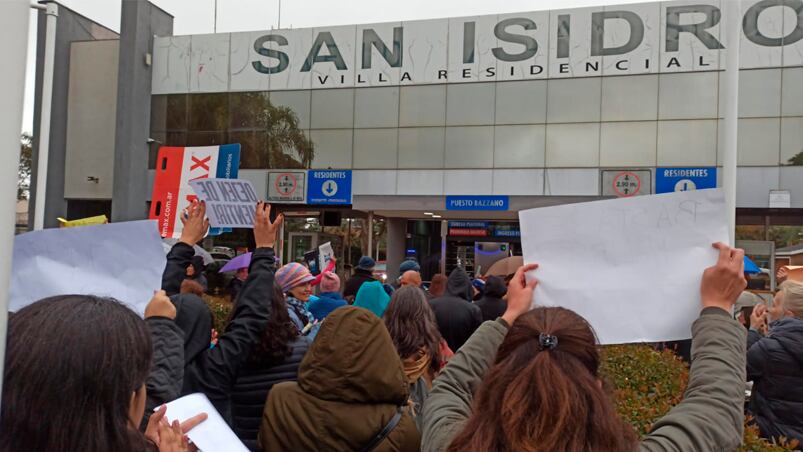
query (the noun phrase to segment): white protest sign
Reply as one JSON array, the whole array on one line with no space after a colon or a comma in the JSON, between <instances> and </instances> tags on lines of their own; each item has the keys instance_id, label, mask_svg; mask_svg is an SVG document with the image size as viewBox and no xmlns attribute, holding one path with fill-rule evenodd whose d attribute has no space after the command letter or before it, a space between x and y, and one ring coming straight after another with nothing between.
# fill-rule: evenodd
<instances>
[{"instance_id":1,"label":"white protest sign","mask_svg":"<svg viewBox=\"0 0 803 452\"><path fill-rule=\"evenodd\" d=\"M255 208L258 199L252 183L248 180L234 179L198 179L190 182L190 185L200 199L206 202L207 208L206 214L209 219L211 226L221 228L253 228Z\"/></svg>"},{"instance_id":2,"label":"white protest sign","mask_svg":"<svg viewBox=\"0 0 803 452\"><path fill-rule=\"evenodd\" d=\"M238 438L204 394L200 393L194 393L168 403L165 417L171 422L175 420L183 422L200 413L207 413L207 419L189 431L187 435L200 451L207 452L248 452L248 450Z\"/></svg>"},{"instance_id":3,"label":"white protest sign","mask_svg":"<svg viewBox=\"0 0 803 452\"><path fill-rule=\"evenodd\" d=\"M319 264L322 273L330 261L334 258L334 252L332 247L331 242L326 242L319 246Z\"/></svg>"},{"instance_id":4,"label":"white protest sign","mask_svg":"<svg viewBox=\"0 0 803 452\"><path fill-rule=\"evenodd\" d=\"M712 247L713 242L728 242L724 197L720 189L710 189L573 204L527 210L519 213L524 261L541 265L533 274L540 282L536 289L534 300L536 306L563 306L583 316L594 328L601 344L644 342L687 339L691 337L690 327L701 311L699 291L703 270L716 262L718 254Z\"/></svg>"},{"instance_id":5,"label":"white protest sign","mask_svg":"<svg viewBox=\"0 0 803 452\"><path fill-rule=\"evenodd\" d=\"M47 229L26 233L15 237L13 254L10 299L10 311L16 311L42 298L66 294L88 294L115 298L123 302L141 315L154 293L161 285L161 277L165 267L166 259L156 220L146 220L75 228Z\"/></svg>"}]
</instances>

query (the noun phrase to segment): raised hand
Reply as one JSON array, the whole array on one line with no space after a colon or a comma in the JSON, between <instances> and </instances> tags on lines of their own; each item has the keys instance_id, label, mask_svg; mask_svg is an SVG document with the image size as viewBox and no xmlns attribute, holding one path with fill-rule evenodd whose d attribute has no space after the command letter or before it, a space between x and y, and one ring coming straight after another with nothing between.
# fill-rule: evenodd
<instances>
[{"instance_id":1,"label":"raised hand","mask_svg":"<svg viewBox=\"0 0 803 452\"><path fill-rule=\"evenodd\" d=\"M152 317L164 317L175 320L176 315L176 309L174 305L167 296L165 290L161 290L154 293L154 295L146 307L144 315L146 319Z\"/></svg>"},{"instance_id":2,"label":"raised hand","mask_svg":"<svg viewBox=\"0 0 803 452\"><path fill-rule=\"evenodd\" d=\"M270 222L270 216L271 208L270 204L261 201L256 204L256 210L254 220L254 237L257 248L268 247L274 247L276 241L277 233L284 219L283 215L279 215L274 222Z\"/></svg>"},{"instance_id":3,"label":"raised hand","mask_svg":"<svg viewBox=\"0 0 803 452\"><path fill-rule=\"evenodd\" d=\"M788 268L785 266L781 266L776 273L776 283L778 284L782 283L787 280L788 274Z\"/></svg>"},{"instance_id":4,"label":"raised hand","mask_svg":"<svg viewBox=\"0 0 803 452\"><path fill-rule=\"evenodd\" d=\"M703 307L717 307L729 312L738 297L747 286L747 282L744 276L744 250L732 248L722 243L717 243L712 246L720 252L717 263L704 271L700 290Z\"/></svg>"},{"instance_id":5,"label":"raised hand","mask_svg":"<svg viewBox=\"0 0 803 452\"><path fill-rule=\"evenodd\" d=\"M507 309L502 317L510 326L521 315L529 311L531 307L533 299L533 293L538 281L535 279L529 282L526 279L525 274L538 268L538 264L529 264L519 268L509 283L507 295Z\"/></svg>"},{"instance_id":6,"label":"raised hand","mask_svg":"<svg viewBox=\"0 0 803 452\"><path fill-rule=\"evenodd\" d=\"M209 228L209 221L206 217L206 207L205 203L196 199L181 213L181 221L183 225L180 241L191 246L193 246L203 239Z\"/></svg>"},{"instance_id":7,"label":"raised hand","mask_svg":"<svg viewBox=\"0 0 803 452\"><path fill-rule=\"evenodd\" d=\"M767 329L767 307L763 304L758 304L753 310L751 314L750 323L751 328L755 329L762 334L765 334Z\"/></svg>"}]
</instances>

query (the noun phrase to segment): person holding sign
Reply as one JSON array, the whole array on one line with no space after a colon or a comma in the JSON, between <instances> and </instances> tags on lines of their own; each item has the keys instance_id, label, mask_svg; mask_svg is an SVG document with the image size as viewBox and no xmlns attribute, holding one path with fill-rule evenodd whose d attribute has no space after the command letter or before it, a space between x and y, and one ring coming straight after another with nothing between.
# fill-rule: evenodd
<instances>
[{"instance_id":1,"label":"person holding sign","mask_svg":"<svg viewBox=\"0 0 803 452\"><path fill-rule=\"evenodd\" d=\"M436 381L425 406L422 439L422 451L558 450L575 451L595 451L734 450L742 441L744 415L743 411L746 331L730 314L730 310L747 283L743 274L743 251L718 243L713 246L720 251L717 263L704 271L700 291L703 310L692 326L693 354L689 383L683 401L655 423L650 434L639 441L631 427L620 419L598 373L601 360L594 331L585 319L568 309L557 307L531 307L537 280L526 281L525 274L538 268L534 264L521 267L510 282L507 309L498 320L484 323L455 355Z\"/></svg>"},{"instance_id":2,"label":"person holding sign","mask_svg":"<svg viewBox=\"0 0 803 452\"><path fill-rule=\"evenodd\" d=\"M271 300L274 295L273 289L275 264L273 247L276 242L277 232L283 220L283 216L278 216L274 222L269 221L271 206L259 201L256 206L253 225L256 248L252 255L248 277L235 304L230 323L214 348L209 349L212 328L210 311L202 299L192 294L176 294L184 277L184 271L194 255L193 245L202 240L209 226L204 202L194 201L188 208L182 219L184 226L180 240L169 252L163 278L163 289L169 294L177 310L176 323L184 333L184 374L181 395L200 392L206 395L218 411L225 417L229 411L229 392L254 345L259 342L270 314Z\"/></svg>"},{"instance_id":3,"label":"person holding sign","mask_svg":"<svg viewBox=\"0 0 803 452\"><path fill-rule=\"evenodd\" d=\"M183 435L207 418L203 413L184 422L169 424L163 419L164 409L151 416L144 435L138 429L145 410L147 394L146 381L155 371L152 366L154 352L146 323L133 311L115 299L86 295L61 295L40 300L19 310L9 323L0 426L0 451L71 451L94 452L118 451L141 452L151 451L182 452L192 450ZM168 318L176 312L163 293L157 293L146 308L146 318Z\"/></svg>"}]
</instances>

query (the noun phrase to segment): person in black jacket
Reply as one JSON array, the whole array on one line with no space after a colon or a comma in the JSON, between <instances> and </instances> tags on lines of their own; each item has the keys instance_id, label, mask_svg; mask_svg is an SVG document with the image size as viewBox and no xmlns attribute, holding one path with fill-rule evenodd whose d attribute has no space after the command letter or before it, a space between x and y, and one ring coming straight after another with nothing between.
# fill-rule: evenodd
<instances>
[{"instance_id":1,"label":"person in black jacket","mask_svg":"<svg viewBox=\"0 0 803 452\"><path fill-rule=\"evenodd\" d=\"M362 256L359 261L354 273L346 283L344 289L343 296L349 303L353 303L355 297L363 283L376 280L373 276L373 271L376 264L374 259L369 256Z\"/></svg>"},{"instance_id":2,"label":"person in black jacket","mask_svg":"<svg viewBox=\"0 0 803 452\"><path fill-rule=\"evenodd\" d=\"M485 280L484 293L482 298L475 302L482 312L483 321L492 321L503 315L507 308L507 304L503 297L507 294L507 289L504 280L496 276L490 276Z\"/></svg>"},{"instance_id":3,"label":"person in black jacket","mask_svg":"<svg viewBox=\"0 0 803 452\"><path fill-rule=\"evenodd\" d=\"M275 283L271 307L272 314L261 336L261 341L253 347L235 383L231 393L232 426L234 431L248 448L255 451L262 450L257 440L265 404L271 389L275 384L285 381L297 381L298 368L310 345L311 341L308 336L302 336L290 317L281 287Z\"/></svg>"},{"instance_id":4,"label":"person in black jacket","mask_svg":"<svg viewBox=\"0 0 803 452\"><path fill-rule=\"evenodd\" d=\"M163 277L163 288L177 307L176 323L184 333L184 377L180 396L202 391L226 420L229 416L229 397L230 391L253 345L258 343L269 317L274 281L274 257L273 246L276 240L276 233L283 219L281 215L273 222L269 221L270 205L261 202L257 204L254 223L254 235L256 246L249 269L249 276L240 294L232 314L232 320L220 336L217 345L210 349L211 333L211 318L209 309L199 297L189 294L176 295L184 278L184 272L194 254L192 245L202 239L209 225L205 217L205 204L195 200L182 217L184 227L180 240L171 250L167 257L167 263Z\"/></svg>"},{"instance_id":5,"label":"person in black jacket","mask_svg":"<svg viewBox=\"0 0 803 452\"><path fill-rule=\"evenodd\" d=\"M176 312L175 306L163 291L158 291L147 306L144 314L145 322L151 337L153 353L153 360L150 373L146 381L146 392L147 396L145 410L141 426L144 429L154 409L166 401L171 401L179 397L183 381L184 367L184 336L182 331L175 322Z\"/></svg>"},{"instance_id":6,"label":"person in black jacket","mask_svg":"<svg viewBox=\"0 0 803 452\"><path fill-rule=\"evenodd\" d=\"M482 314L479 308L471 302L473 294L473 288L471 280L463 269L458 266L450 275L447 282L446 292L443 296L434 299L430 302L435 315L440 332L452 351L456 352L482 323Z\"/></svg>"},{"instance_id":7,"label":"person in black jacket","mask_svg":"<svg viewBox=\"0 0 803 452\"><path fill-rule=\"evenodd\" d=\"M748 334L747 369L747 380L754 382L749 410L754 417L763 437L777 439L783 437L797 440L803 444L803 284L788 281L783 284L780 291L776 294L772 308L768 310L763 304L756 307L751 318L751 327ZM768 319L770 321L768 334L764 337L761 332Z\"/></svg>"}]
</instances>

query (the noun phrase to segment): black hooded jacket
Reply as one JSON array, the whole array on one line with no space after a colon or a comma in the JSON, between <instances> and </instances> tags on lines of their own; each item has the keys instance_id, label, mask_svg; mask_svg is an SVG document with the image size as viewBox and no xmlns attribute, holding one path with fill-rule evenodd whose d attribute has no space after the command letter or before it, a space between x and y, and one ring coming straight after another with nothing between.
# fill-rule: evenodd
<instances>
[{"instance_id":1,"label":"black hooded jacket","mask_svg":"<svg viewBox=\"0 0 803 452\"><path fill-rule=\"evenodd\" d=\"M750 410L759 426L763 436L777 438L782 436L788 439L796 439L803 444L803 318L787 317L772 324L768 337L761 338L759 334L751 330L748 339L747 366L747 379L754 381Z\"/></svg>"},{"instance_id":2,"label":"black hooded jacket","mask_svg":"<svg viewBox=\"0 0 803 452\"><path fill-rule=\"evenodd\" d=\"M212 320L210 311L203 300L192 294L174 295L184 277L184 272L193 254L192 247L178 242L168 255L167 264L163 277L163 289L169 294L177 310L175 322L184 334L184 378L181 387L181 396L202 391L224 417L228 419L228 400L231 388L249 354L252 345L259 341L268 319L274 282L274 251L270 248L258 248L253 253L248 277L239 295L231 321L219 338L217 345L210 349Z\"/></svg>"},{"instance_id":3,"label":"black hooded jacket","mask_svg":"<svg viewBox=\"0 0 803 452\"><path fill-rule=\"evenodd\" d=\"M438 327L442 336L452 351L456 352L482 323L482 314L479 307L471 302L473 291L471 280L463 269L458 267L454 270L448 278L446 292L443 296L433 299L430 303L435 314Z\"/></svg>"},{"instance_id":4,"label":"black hooded jacket","mask_svg":"<svg viewBox=\"0 0 803 452\"><path fill-rule=\"evenodd\" d=\"M503 279L495 276L489 276L485 282L485 289L483 297L474 303L481 309L483 321L492 321L503 315L507 307L507 303L502 298L506 295L507 289Z\"/></svg>"},{"instance_id":5,"label":"black hooded jacket","mask_svg":"<svg viewBox=\"0 0 803 452\"><path fill-rule=\"evenodd\" d=\"M366 270L357 268L352 276L349 278L344 287L343 296L344 298L351 297L355 297L361 286L366 282L376 281L371 270Z\"/></svg>"}]
</instances>

